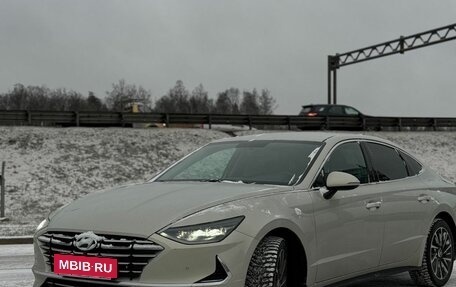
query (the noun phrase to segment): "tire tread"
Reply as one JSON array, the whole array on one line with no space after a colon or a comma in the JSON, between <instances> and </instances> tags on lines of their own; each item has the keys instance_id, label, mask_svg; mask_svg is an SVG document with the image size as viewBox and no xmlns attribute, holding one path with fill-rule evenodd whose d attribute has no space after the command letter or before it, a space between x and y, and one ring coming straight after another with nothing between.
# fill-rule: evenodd
<instances>
[{"instance_id":1,"label":"tire tread","mask_svg":"<svg viewBox=\"0 0 456 287\"><path fill-rule=\"evenodd\" d=\"M285 242L284 238L273 236L266 237L260 242L255 250L250 262L247 273L246 282L245 287L274 287L274 281L275 271L277 267L277 261L280 249L284 247Z\"/></svg>"}]
</instances>

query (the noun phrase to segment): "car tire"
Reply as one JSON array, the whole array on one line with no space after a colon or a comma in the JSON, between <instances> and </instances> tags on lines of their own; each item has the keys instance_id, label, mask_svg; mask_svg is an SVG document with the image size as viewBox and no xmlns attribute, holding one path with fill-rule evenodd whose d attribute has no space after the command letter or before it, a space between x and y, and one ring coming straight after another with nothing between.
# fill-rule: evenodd
<instances>
[{"instance_id":1,"label":"car tire","mask_svg":"<svg viewBox=\"0 0 456 287\"><path fill-rule=\"evenodd\" d=\"M422 265L418 270L410 271L410 276L417 286L439 287L445 285L448 281L450 279L453 267L454 253L454 242L452 232L448 224L443 219L436 219L433 223L426 241L426 247L423 256Z\"/></svg>"},{"instance_id":2,"label":"car tire","mask_svg":"<svg viewBox=\"0 0 456 287\"><path fill-rule=\"evenodd\" d=\"M250 262L247 273L245 287L286 287L288 283L288 268L287 263L288 253L286 241L283 238L274 236L268 236L261 241L255 250Z\"/></svg>"}]
</instances>

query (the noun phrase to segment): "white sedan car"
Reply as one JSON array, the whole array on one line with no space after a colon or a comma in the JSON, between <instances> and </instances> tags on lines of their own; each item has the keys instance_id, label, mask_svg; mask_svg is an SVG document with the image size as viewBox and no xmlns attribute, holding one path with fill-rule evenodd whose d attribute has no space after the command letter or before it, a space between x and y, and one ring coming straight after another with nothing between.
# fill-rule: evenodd
<instances>
[{"instance_id":1,"label":"white sedan car","mask_svg":"<svg viewBox=\"0 0 456 287\"><path fill-rule=\"evenodd\" d=\"M70 287L106 286L171 287L199 286L266 287L324 286L356 277L383 271L409 271L417 285L433 287L445 285L450 278L454 259L456 186L442 178L406 151L385 140L361 135L301 132L257 135L224 139L206 145L165 170L149 182L105 192L92 194L54 212L41 223L35 236L35 287L65 286Z\"/></svg>"}]
</instances>

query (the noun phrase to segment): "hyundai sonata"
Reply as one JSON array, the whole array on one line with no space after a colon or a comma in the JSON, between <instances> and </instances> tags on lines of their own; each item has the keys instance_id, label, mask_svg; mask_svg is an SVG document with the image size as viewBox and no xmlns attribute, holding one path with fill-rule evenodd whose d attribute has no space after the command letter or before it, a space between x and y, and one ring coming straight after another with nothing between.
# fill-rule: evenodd
<instances>
[{"instance_id":1,"label":"hyundai sonata","mask_svg":"<svg viewBox=\"0 0 456 287\"><path fill-rule=\"evenodd\" d=\"M188 155L146 183L88 195L50 214L38 227L34 237L35 261L33 269L36 287L63 286L173 286L244 286L249 287L322 286L368 274L384 271L408 271L416 284L423 286L443 286L450 278L453 266L454 254L456 191L455 185L442 178L407 152L390 142L374 137L358 135L303 132L255 135L225 139L213 142Z\"/></svg>"}]
</instances>

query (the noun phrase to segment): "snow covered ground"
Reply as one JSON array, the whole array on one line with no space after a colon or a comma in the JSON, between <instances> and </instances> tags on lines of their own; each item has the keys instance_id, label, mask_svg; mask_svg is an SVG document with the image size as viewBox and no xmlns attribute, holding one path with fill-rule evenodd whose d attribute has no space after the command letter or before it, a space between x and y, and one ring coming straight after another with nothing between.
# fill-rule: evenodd
<instances>
[{"instance_id":1,"label":"snow covered ground","mask_svg":"<svg viewBox=\"0 0 456 287\"><path fill-rule=\"evenodd\" d=\"M0 127L0 161L6 161L6 214L11 220L0 224L0 236L32 234L37 224L52 210L92 191L132 182L141 182L149 178L158 171L193 150L213 140L229 136L224 133L216 131L184 129L167 129L75 128Z\"/></svg>"},{"instance_id":2,"label":"snow covered ground","mask_svg":"<svg viewBox=\"0 0 456 287\"><path fill-rule=\"evenodd\" d=\"M155 173L196 148L213 140L230 136L225 133L211 130L191 129L146 129L100 128L53 128L31 127L0 127L0 161L7 161L6 176L6 212L10 222L0 222L0 236L32 234L36 225L52 210L90 192L122 184L145 181ZM444 176L456 182L456 157L455 152L456 132L368 132L371 134L389 139L409 150ZM261 133L262 131L245 131L237 134Z\"/></svg>"}]
</instances>

